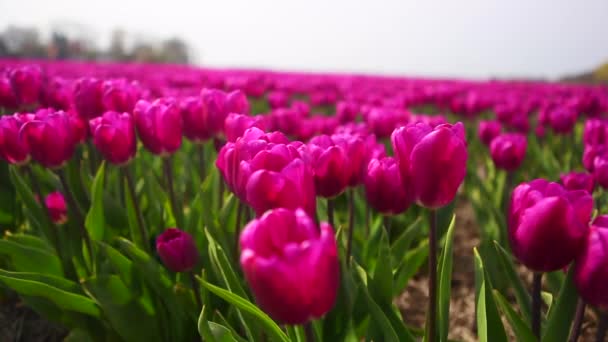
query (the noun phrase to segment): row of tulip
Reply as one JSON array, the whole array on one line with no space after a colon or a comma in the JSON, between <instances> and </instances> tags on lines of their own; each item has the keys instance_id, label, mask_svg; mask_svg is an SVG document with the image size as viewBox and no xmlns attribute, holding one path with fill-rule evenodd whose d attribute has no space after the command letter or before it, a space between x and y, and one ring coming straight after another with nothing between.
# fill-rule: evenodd
<instances>
[{"instance_id":1,"label":"row of tulip","mask_svg":"<svg viewBox=\"0 0 608 342\"><path fill-rule=\"evenodd\" d=\"M454 197L473 205L482 242L475 250L477 329L479 340L508 340L500 315L501 311L520 341L577 339L586 303L600 312L608 303L603 294L608 249L602 244L606 220L602 189L608 183L608 123L602 118L608 111L608 90L601 87L524 82L482 82L198 69L176 66L2 61L0 73L0 155L5 161L1 183L7 192L0 202L5 238L0 241L0 254L8 257L0 270L0 281L20 294L29 306L71 328L71 337L98 340L193 340L198 332L204 340L396 340L448 340L454 226ZM429 294L426 326L407 327L393 300L428 259ZM515 270L518 261L534 273L531 296ZM541 297L543 273L547 292ZM542 300L551 308L543 315ZM129 323L129 319L142 322L138 328ZM518 306L509 303L513 293ZM573 264L567 276L562 271Z\"/></svg>"}]
</instances>

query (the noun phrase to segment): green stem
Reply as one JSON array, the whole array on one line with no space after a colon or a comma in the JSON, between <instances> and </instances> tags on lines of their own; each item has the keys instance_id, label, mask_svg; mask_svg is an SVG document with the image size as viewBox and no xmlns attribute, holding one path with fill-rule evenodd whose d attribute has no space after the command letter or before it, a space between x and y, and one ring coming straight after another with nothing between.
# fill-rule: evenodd
<instances>
[{"instance_id":1,"label":"green stem","mask_svg":"<svg viewBox=\"0 0 608 342\"><path fill-rule=\"evenodd\" d=\"M354 232L354 213L355 209L354 204L354 190L350 189L348 193L349 216L349 220L348 235L346 255L347 257L347 264L350 265Z\"/></svg>"},{"instance_id":2,"label":"green stem","mask_svg":"<svg viewBox=\"0 0 608 342\"><path fill-rule=\"evenodd\" d=\"M136 192L136 188L134 179L130 165L127 165L122 168L123 174L126 180L127 186L134 209L136 213L136 217L137 223L141 237L144 250L150 252L150 241L148 232L146 228L145 223L141 209L139 203Z\"/></svg>"},{"instance_id":3,"label":"green stem","mask_svg":"<svg viewBox=\"0 0 608 342\"><path fill-rule=\"evenodd\" d=\"M437 213L435 209L431 209L429 217L430 222L429 229L429 253L428 272L429 280L428 284L429 300L429 308L428 306L429 318L427 328L428 341L436 341L437 302L437 252L438 248L437 233Z\"/></svg>"},{"instance_id":4,"label":"green stem","mask_svg":"<svg viewBox=\"0 0 608 342\"><path fill-rule=\"evenodd\" d=\"M204 145L201 141L201 143L196 144L196 147L198 155L201 183L205 181L206 175L206 165L205 160Z\"/></svg>"},{"instance_id":5,"label":"green stem","mask_svg":"<svg viewBox=\"0 0 608 342\"><path fill-rule=\"evenodd\" d=\"M243 204L240 200L238 200L237 211L234 233L235 234L234 241L234 249L236 258L238 261L239 249L239 243L241 224L241 219L243 215L243 209L247 210L246 209Z\"/></svg>"},{"instance_id":6,"label":"green stem","mask_svg":"<svg viewBox=\"0 0 608 342\"><path fill-rule=\"evenodd\" d=\"M169 198L172 211L177 225L180 229L184 229L183 220L183 212L180 210L178 205L174 187L174 179L172 161L170 156L163 158L163 168L166 180L167 189L169 194Z\"/></svg>"},{"instance_id":7,"label":"green stem","mask_svg":"<svg viewBox=\"0 0 608 342\"><path fill-rule=\"evenodd\" d=\"M333 229L335 229L334 224L334 203L332 199L327 199L327 216L328 222Z\"/></svg>"},{"instance_id":8,"label":"green stem","mask_svg":"<svg viewBox=\"0 0 608 342\"><path fill-rule=\"evenodd\" d=\"M531 325L533 334L539 339L541 335L541 295L542 277L543 273L537 273L535 272L533 276L532 293L532 321Z\"/></svg>"},{"instance_id":9,"label":"green stem","mask_svg":"<svg viewBox=\"0 0 608 342\"><path fill-rule=\"evenodd\" d=\"M199 310L201 309L203 305L202 300L200 294L198 282L196 281L195 274L193 271L189 271L189 276L191 284L194 294L197 305Z\"/></svg>"}]
</instances>

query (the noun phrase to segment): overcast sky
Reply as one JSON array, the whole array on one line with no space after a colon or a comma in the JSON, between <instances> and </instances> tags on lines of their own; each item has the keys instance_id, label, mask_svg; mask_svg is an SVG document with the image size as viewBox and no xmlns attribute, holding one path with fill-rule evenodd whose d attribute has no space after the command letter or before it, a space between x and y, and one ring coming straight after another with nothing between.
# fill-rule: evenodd
<instances>
[{"instance_id":1,"label":"overcast sky","mask_svg":"<svg viewBox=\"0 0 608 342\"><path fill-rule=\"evenodd\" d=\"M349 71L409 75L456 76L482 78L495 76L510 77L515 76L556 77L589 70L608 60L608 0L465 0L449 1L397 0L393 1L339 0L308 0L304 1L274 0L155 1L124 0L85 1L81 0L0 0L0 30L11 24L35 25L47 31L56 22L81 22L91 28L101 42L107 42L112 29L119 27L129 32L163 38L178 36L186 40L196 51L197 63L213 66L228 66L325 71Z\"/></svg>"}]
</instances>

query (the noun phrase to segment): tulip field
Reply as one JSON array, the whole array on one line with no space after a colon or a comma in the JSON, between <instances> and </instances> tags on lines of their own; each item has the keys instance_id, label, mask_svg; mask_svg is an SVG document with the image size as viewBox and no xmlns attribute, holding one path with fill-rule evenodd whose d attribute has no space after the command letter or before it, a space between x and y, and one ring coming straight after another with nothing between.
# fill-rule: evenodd
<instances>
[{"instance_id":1,"label":"tulip field","mask_svg":"<svg viewBox=\"0 0 608 342\"><path fill-rule=\"evenodd\" d=\"M608 324L608 187L608 86L522 81L482 81L193 68L188 66L0 60L0 293L16 293L22 303L46 319L65 328L64 341L457 341L604 341ZM413 283L421 285L422 296L411 294ZM464 302L472 309L467 311L453 304ZM422 314L414 320L412 307ZM469 282L463 293L457 285Z\"/></svg>"}]
</instances>

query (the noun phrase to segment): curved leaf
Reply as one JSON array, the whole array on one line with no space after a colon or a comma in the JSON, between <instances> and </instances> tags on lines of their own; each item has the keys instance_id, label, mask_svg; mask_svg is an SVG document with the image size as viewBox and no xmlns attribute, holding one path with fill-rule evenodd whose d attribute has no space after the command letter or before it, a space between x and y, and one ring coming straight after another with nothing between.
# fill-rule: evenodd
<instances>
[{"instance_id":1,"label":"curved leaf","mask_svg":"<svg viewBox=\"0 0 608 342\"><path fill-rule=\"evenodd\" d=\"M91 190L91 206L86 216L85 226L93 240L103 240L105 224L104 210L103 205L104 182L105 168L105 162L103 162L99 168L93 182Z\"/></svg>"}]
</instances>

